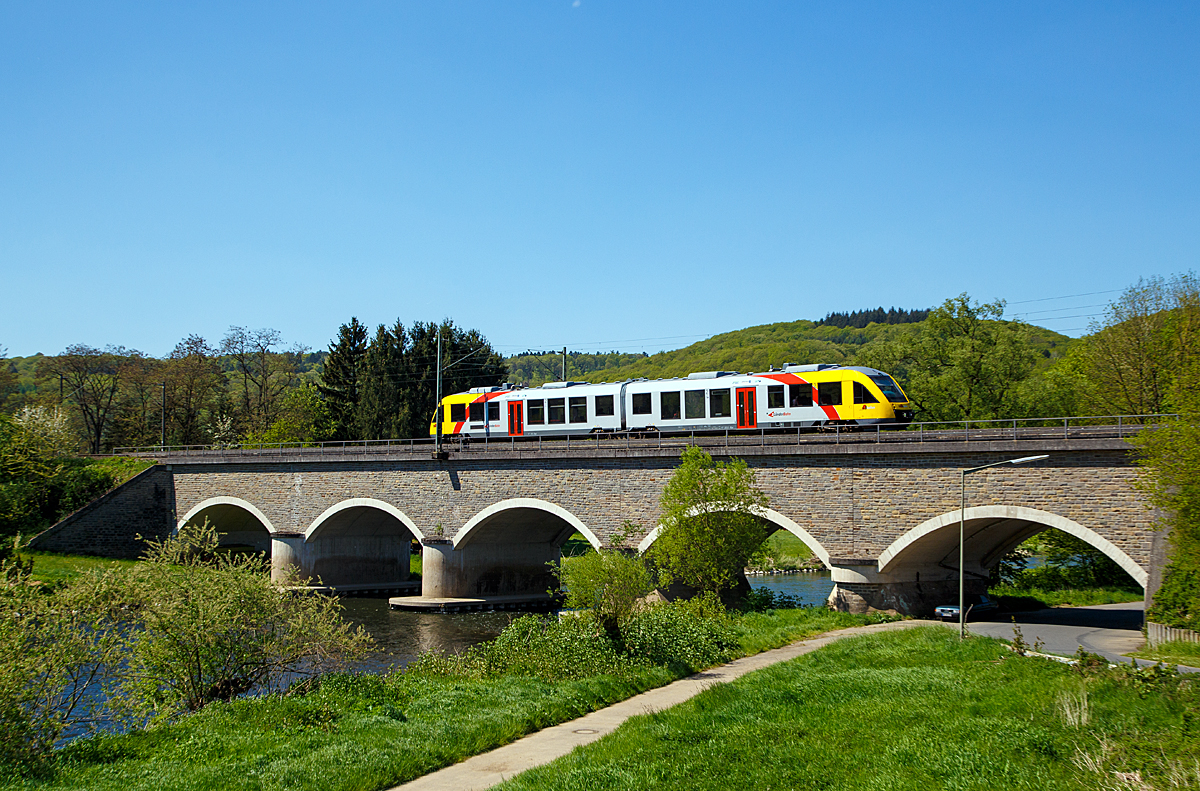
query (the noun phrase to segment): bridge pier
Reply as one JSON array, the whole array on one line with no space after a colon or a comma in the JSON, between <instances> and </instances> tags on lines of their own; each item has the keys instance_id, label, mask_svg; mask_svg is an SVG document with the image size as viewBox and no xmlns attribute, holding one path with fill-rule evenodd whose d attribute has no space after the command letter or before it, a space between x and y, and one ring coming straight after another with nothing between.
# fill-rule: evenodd
<instances>
[{"instance_id":1,"label":"bridge pier","mask_svg":"<svg viewBox=\"0 0 1200 791\"><path fill-rule=\"evenodd\" d=\"M874 610L893 611L906 615L929 616L937 606L958 603L958 569L939 566L926 567L922 570L907 569L897 573L880 572L875 559L831 559L831 577L835 585L827 602L833 609L854 613L864 613ZM988 586L988 572L980 565L967 560L964 584L965 595L986 593Z\"/></svg>"},{"instance_id":2,"label":"bridge pier","mask_svg":"<svg viewBox=\"0 0 1200 791\"><path fill-rule=\"evenodd\" d=\"M551 542L510 543L472 542L456 548L449 538L424 538L422 542L422 598L467 598L485 596L541 595L558 586L547 565L561 558L560 547Z\"/></svg>"},{"instance_id":3,"label":"bridge pier","mask_svg":"<svg viewBox=\"0 0 1200 791\"><path fill-rule=\"evenodd\" d=\"M408 539L398 540L393 536L351 536L306 538L303 533L274 533L271 538L271 556L272 578L280 581L291 569L297 571L302 581L319 581L325 585L390 585L407 580L409 576L410 545Z\"/></svg>"}]
</instances>

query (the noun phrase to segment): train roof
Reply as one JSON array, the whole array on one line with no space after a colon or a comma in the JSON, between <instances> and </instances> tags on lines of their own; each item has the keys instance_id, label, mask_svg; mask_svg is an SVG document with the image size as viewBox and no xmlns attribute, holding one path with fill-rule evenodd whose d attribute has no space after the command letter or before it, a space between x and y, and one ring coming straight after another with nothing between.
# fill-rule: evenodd
<instances>
[{"instance_id":1,"label":"train roof","mask_svg":"<svg viewBox=\"0 0 1200 791\"><path fill-rule=\"evenodd\" d=\"M843 366L835 364L812 364L798 365L788 363L779 368L764 372L703 371L690 373L685 377L667 377L655 379L641 378L610 382L561 381L544 383L537 386L526 388L509 385L473 388L469 392L475 394L508 391L558 390L591 387L611 387L617 385L644 382L676 382L685 383L690 381L719 379L729 377L745 377L784 373L802 374L835 370L846 370L859 372L871 376L891 376L874 368L859 366Z\"/></svg>"}]
</instances>

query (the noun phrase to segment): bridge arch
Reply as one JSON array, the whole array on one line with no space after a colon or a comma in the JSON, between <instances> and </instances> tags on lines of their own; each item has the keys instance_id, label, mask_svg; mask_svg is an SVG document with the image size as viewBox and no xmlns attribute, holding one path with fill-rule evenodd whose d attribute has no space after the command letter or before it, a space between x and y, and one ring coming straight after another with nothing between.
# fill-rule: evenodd
<instances>
[{"instance_id":1,"label":"bridge arch","mask_svg":"<svg viewBox=\"0 0 1200 791\"><path fill-rule=\"evenodd\" d=\"M191 522L200 523L207 519L215 526L220 536L220 544L224 546L247 546L265 554L271 554L271 536L277 531L263 512L251 503L241 498L225 496L219 496L207 499L194 506L177 522L176 531Z\"/></svg>"},{"instance_id":2,"label":"bridge arch","mask_svg":"<svg viewBox=\"0 0 1200 791\"><path fill-rule=\"evenodd\" d=\"M336 534L342 536L372 536L396 533L396 522L413 537L419 540L425 537L410 517L387 502L371 498L351 498L331 506L315 519L305 532L306 541Z\"/></svg>"},{"instance_id":3,"label":"bridge arch","mask_svg":"<svg viewBox=\"0 0 1200 791\"><path fill-rule=\"evenodd\" d=\"M763 522L770 527L785 530L803 542L826 567L831 568L829 551L805 529L793 520L777 511L769 508L753 508L752 512ZM661 533L662 526L658 525L638 544L638 551L641 555L648 550ZM706 510L710 512L722 512L731 510L721 505L715 505ZM688 511L688 516L695 516L703 510L698 507Z\"/></svg>"},{"instance_id":4,"label":"bridge arch","mask_svg":"<svg viewBox=\"0 0 1200 791\"><path fill-rule=\"evenodd\" d=\"M545 542L560 546L575 532L580 532L596 550L602 546L601 541L579 518L569 511L551 502L534 498L511 498L496 503L482 510L469 520L453 537L453 546L457 549L476 542L507 543L522 541L532 543Z\"/></svg>"},{"instance_id":5,"label":"bridge arch","mask_svg":"<svg viewBox=\"0 0 1200 791\"><path fill-rule=\"evenodd\" d=\"M1125 552L1098 533L1072 520L1050 512L1021 506L1003 505L974 506L965 510L964 553L968 574L972 565L976 566L976 574L995 565L1001 557L1025 540L1049 528L1056 528L1084 541L1102 552L1115 562L1144 588L1148 582L1148 573ZM879 557L878 570L881 575L902 574L906 567L926 568L951 556L956 569L960 512L956 509L923 522L896 539Z\"/></svg>"}]
</instances>

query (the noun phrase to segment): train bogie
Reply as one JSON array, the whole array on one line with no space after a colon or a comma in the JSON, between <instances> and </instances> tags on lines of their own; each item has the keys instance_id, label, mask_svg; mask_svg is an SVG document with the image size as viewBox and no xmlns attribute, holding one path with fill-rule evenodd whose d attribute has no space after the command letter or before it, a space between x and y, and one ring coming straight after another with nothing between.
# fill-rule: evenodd
<instances>
[{"instance_id":1,"label":"train bogie","mask_svg":"<svg viewBox=\"0 0 1200 791\"><path fill-rule=\"evenodd\" d=\"M442 434L474 437L545 436L628 431L714 431L844 425L903 424L910 422L914 412L902 390L889 374L869 368L827 365L787 366L781 370L749 375L722 371L694 373L685 378L649 380L641 379L612 383L555 382L532 388L482 387L444 398ZM436 421L430 428L431 435L437 432Z\"/></svg>"}]
</instances>

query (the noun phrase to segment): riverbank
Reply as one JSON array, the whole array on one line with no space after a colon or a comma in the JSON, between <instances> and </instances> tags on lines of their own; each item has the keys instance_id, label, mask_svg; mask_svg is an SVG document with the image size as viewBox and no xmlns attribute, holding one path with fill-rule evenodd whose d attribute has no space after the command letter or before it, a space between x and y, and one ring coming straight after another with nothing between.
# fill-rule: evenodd
<instances>
[{"instance_id":1,"label":"riverbank","mask_svg":"<svg viewBox=\"0 0 1200 791\"><path fill-rule=\"evenodd\" d=\"M886 789L922 791L932 788L997 789L1191 788L1200 784L1200 737L1186 726L1200 705L1200 693L1190 684L1154 671L1097 670L1086 675L1053 661L1016 656L997 640L976 637L960 643L952 629L934 626L841 641L797 660L777 665L709 690L670 710L631 719L612 735L498 787L504 791L658 789L684 780L688 789L766 788Z\"/></svg>"},{"instance_id":2,"label":"riverbank","mask_svg":"<svg viewBox=\"0 0 1200 791\"><path fill-rule=\"evenodd\" d=\"M502 651L515 670L498 675L469 668L440 666L436 658L415 670L385 674L337 675L293 693L215 703L177 721L130 733L81 739L57 753L40 777L10 778L1 788L87 789L130 791L169 789L384 789L512 741L525 734L573 718L675 680L695 671L679 653L694 652L695 636L679 631L649 631L639 636L655 660L597 656L588 638L561 635L552 652L542 652L517 638ZM820 609L802 609L733 616L727 624L734 656L753 653L834 629L878 620ZM614 670L580 676L589 663ZM540 656L549 656L559 664L529 664Z\"/></svg>"}]
</instances>

